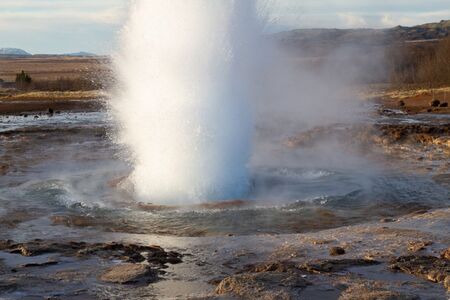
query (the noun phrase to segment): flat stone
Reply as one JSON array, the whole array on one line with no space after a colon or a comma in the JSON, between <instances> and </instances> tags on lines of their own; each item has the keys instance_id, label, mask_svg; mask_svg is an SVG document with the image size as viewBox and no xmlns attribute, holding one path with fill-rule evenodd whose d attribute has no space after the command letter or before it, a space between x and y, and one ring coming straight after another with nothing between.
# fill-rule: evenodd
<instances>
[{"instance_id":1,"label":"flat stone","mask_svg":"<svg viewBox=\"0 0 450 300\"><path fill-rule=\"evenodd\" d=\"M141 264L123 264L112 267L100 276L100 280L111 283L127 284L131 283L135 283L141 281L151 282L156 280L157 276L156 274L149 266Z\"/></svg>"},{"instance_id":2,"label":"flat stone","mask_svg":"<svg viewBox=\"0 0 450 300\"><path fill-rule=\"evenodd\" d=\"M279 299L284 300L299 299L301 291L311 283L301 277L294 274L271 272L262 272L260 273L250 273L240 274L228 277L221 281L215 291L217 295L236 297L239 299Z\"/></svg>"}]
</instances>

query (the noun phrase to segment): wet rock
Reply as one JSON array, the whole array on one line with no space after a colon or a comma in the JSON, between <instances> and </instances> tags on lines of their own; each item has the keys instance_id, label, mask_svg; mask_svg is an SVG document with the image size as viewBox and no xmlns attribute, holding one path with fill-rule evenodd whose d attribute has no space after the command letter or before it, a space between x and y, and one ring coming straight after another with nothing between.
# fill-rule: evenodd
<instances>
[{"instance_id":1,"label":"wet rock","mask_svg":"<svg viewBox=\"0 0 450 300\"><path fill-rule=\"evenodd\" d=\"M0 176L3 176L7 174L10 168L10 166L5 164L0 164Z\"/></svg>"},{"instance_id":2,"label":"wet rock","mask_svg":"<svg viewBox=\"0 0 450 300\"><path fill-rule=\"evenodd\" d=\"M8 211L8 213L0 217L0 226L2 226L8 228L13 228L17 227L18 224L31 220L37 217L37 216L30 213L26 211L12 210L14 211Z\"/></svg>"},{"instance_id":3,"label":"wet rock","mask_svg":"<svg viewBox=\"0 0 450 300\"><path fill-rule=\"evenodd\" d=\"M390 268L395 271L399 271L420 277L428 280L433 282L447 284L450 276L450 260L436 257L432 256L418 256L413 255L409 256L402 256L395 259L391 261ZM446 286L448 290L450 287Z\"/></svg>"},{"instance_id":4,"label":"wet rock","mask_svg":"<svg viewBox=\"0 0 450 300\"><path fill-rule=\"evenodd\" d=\"M360 266L369 266L379 264L380 262L374 260L366 259L343 259L339 260L326 260L314 262L309 262L301 265L297 267L300 269L306 271L310 273L315 273L319 274L324 273L333 273L342 271L347 269L351 267Z\"/></svg>"},{"instance_id":5,"label":"wet rock","mask_svg":"<svg viewBox=\"0 0 450 300\"><path fill-rule=\"evenodd\" d=\"M164 265L168 263L173 264L177 264L182 262L181 258L181 254L172 251L168 252L167 253L160 248L161 249L157 249L157 251L149 251L147 255L147 261L150 263L160 265Z\"/></svg>"},{"instance_id":6,"label":"wet rock","mask_svg":"<svg viewBox=\"0 0 450 300\"><path fill-rule=\"evenodd\" d=\"M241 299L299 299L301 291L312 283L298 276L286 273L270 272L262 272L260 273L248 273L231 276L224 279L218 286L215 291L217 295L233 297L237 297Z\"/></svg>"},{"instance_id":7,"label":"wet rock","mask_svg":"<svg viewBox=\"0 0 450 300\"><path fill-rule=\"evenodd\" d=\"M448 103L446 102L443 103L442 104L441 102L440 107L445 108L443 107L448 107Z\"/></svg>"},{"instance_id":8,"label":"wet rock","mask_svg":"<svg viewBox=\"0 0 450 300\"><path fill-rule=\"evenodd\" d=\"M441 258L448 260L450 260L450 247L448 248L441 253Z\"/></svg>"},{"instance_id":9,"label":"wet rock","mask_svg":"<svg viewBox=\"0 0 450 300\"><path fill-rule=\"evenodd\" d=\"M344 248L340 247L333 247L331 248L330 248L329 252L330 256L335 256L344 255L346 252Z\"/></svg>"},{"instance_id":10,"label":"wet rock","mask_svg":"<svg viewBox=\"0 0 450 300\"><path fill-rule=\"evenodd\" d=\"M16 244L12 243L7 249L2 249L0 248L2 250L8 250L10 253L19 254L23 256L36 256L48 253L54 253L59 251L60 249L50 244L44 244L39 242L41 241L36 240L36 241L28 243L22 243Z\"/></svg>"},{"instance_id":11,"label":"wet rock","mask_svg":"<svg viewBox=\"0 0 450 300\"><path fill-rule=\"evenodd\" d=\"M343 292L339 298L339 300L419 300L420 298L414 295L402 293L395 291L387 290L383 288L369 284L359 284L350 287Z\"/></svg>"},{"instance_id":12,"label":"wet rock","mask_svg":"<svg viewBox=\"0 0 450 300\"><path fill-rule=\"evenodd\" d=\"M396 222L396 219L390 218L384 218L379 221L382 223L387 223Z\"/></svg>"},{"instance_id":13,"label":"wet rock","mask_svg":"<svg viewBox=\"0 0 450 300\"><path fill-rule=\"evenodd\" d=\"M444 286L449 292L450 290L450 276L447 276L444 281Z\"/></svg>"},{"instance_id":14,"label":"wet rock","mask_svg":"<svg viewBox=\"0 0 450 300\"><path fill-rule=\"evenodd\" d=\"M147 261L155 265L163 266L169 263L172 264L180 263L182 260L182 255L173 251L167 252L162 248L158 246L146 246L134 244L110 243L100 243L90 244L83 242L69 242L65 243L57 242L45 241L37 239L26 243L16 243L10 240L6 240L0 241L0 251L6 251L10 253L16 253L25 256L35 256L48 253L60 253L67 256L75 256L82 257L94 255L106 259L118 259L127 262L137 263Z\"/></svg>"},{"instance_id":15,"label":"wet rock","mask_svg":"<svg viewBox=\"0 0 450 300\"><path fill-rule=\"evenodd\" d=\"M53 260L49 260L49 261L41 263L33 263L23 264L19 266L22 268L39 267L44 267L58 264L60 262Z\"/></svg>"},{"instance_id":16,"label":"wet rock","mask_svg":"<svg viewBox=\"0 0 450 300\"><path fill-rule=\"evenodd\" d=\"M272 272L285 273L293 270L297 270L296 264L292 262L288 261L279 261L275 262L268 262L257 264L246 265L241 273L251 273Z\"/></svg>"},{"instance_id":17,"label":"wet rock","mask_svg":"<svg viewBox=\"0 0 450 300\"><path fill-rule=\"evenodd\" d=\"M112 267L100 276L100 280L111 283L127 284L141 282L139 281L144 281L147 283L155 281L157 278L157 274L149 266L141 264L123 264Z\"/></svg>"},{"instance_id":18,"label":"wet rock","mask_svg":"<svg viewBox=\"0 0 450 300\"><path fill-rule=\"evenodd\" d=\"M436 99L435 99L431 101L430 104L431 107L439 107L440 103L440 101Z\"/></svg>"},{"instance_id":19,"label":"wet rock","mask_svg":"<svg viewBox=\"0 0 450 300\"><path fill-rule=\"evenodd\" d=\"M414 242L409 242L408 247L408 251L413 253L421 251L427 249L425 248L433 243L430 241L412 241Z\"/></svg>"},{"instance_id":20,"label":"wet rock","mask_svg":"<svg viewBox=\"0 0 450 300\"><path fill-rule=\"evenodd\" d=\"M11 282L5 281L0 281L0 294L10 292L12 292L18 288L18 286L15 282L9 281Z\"/></svg>"},{"instance_id":21,"label":"wet rock","mask_svg":"<svg viewBox=\"0 0 450 300\"><path fill-rule=\"evenodd\" d=\"M86 268L88 269L77 267L79 268L73 269L63 269L55 272L49 275L49 278L56 280L59 282L63 283L84 282L90 278L91 276L95 271L93 270L96 266L94 267L93 265L93 269L92 269Z\"/></svg>"}]
</instances>

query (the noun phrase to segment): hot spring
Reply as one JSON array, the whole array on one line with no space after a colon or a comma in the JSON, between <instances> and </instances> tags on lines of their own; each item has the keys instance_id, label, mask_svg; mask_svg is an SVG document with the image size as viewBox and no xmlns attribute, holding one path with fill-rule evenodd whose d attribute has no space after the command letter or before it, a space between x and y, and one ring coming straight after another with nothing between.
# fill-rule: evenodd
<instances>
[{"instance_id":1,"label":"hot spring","mask_svg":"<svg viewBox=\"0 0 450 300\"><path fill-rule=\"evenodd\" d=\"M315 60L304 59L296 52L293 60L288 50L278 48L270 31L265 8L259 1L161 0L140 1L131 6L129 18L120 35L120 48L114 58L118 84L111 98L106 101L109 109L71 110L52 115L41 114L36 118L17 115L0 115L0 154L7 167L0 164L0 214L5 216L17 214L29 221L20 230L6 231L17 239L36 236L35 231L64 236L71 230L88 235L93 228L99 231L186 236L222 235L226 234L249 235L264 233L297 233L336 227L401 215L420 210L449 206L448 189L437 181L449 156L437 145L424 145L407 139L390 142L386 137L397 136L399 132L438 132L449 127L449 115L379 114L377 107L358 98L350 89L364 70L354 63L352 50L336 49L318 65Z\"/></svg>"},{"instance_id":2,"label":"hot spring","mask_svg":"<svg viewBox=\"0 0 450 300\"><path fill-rule=\"evenodd\" d=\"M190 204L210 200L234 199L245 196L249 188L249 176L247 166L250 156L253 125L250 107L254 74L258 62L257 53L262 28L257 13L256 1L190 1L178 0L168 1L155 0L151 1L137 1L132 7L129 19L121 34L121 49L116 59L116 68L120 79L119 92L113 106L115 116L120 125L119 141L128 146L130 162L134 167L129 179L139 201L169 204Z\"/></svg>"}]
</instances>

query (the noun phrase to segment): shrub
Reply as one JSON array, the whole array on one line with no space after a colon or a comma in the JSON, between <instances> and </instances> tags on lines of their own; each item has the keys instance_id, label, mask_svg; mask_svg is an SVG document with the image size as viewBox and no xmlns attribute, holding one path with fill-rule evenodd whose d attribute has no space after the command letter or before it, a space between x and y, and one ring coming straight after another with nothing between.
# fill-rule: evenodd
<instances>
[{"instance_id":1,"label":"shrub","mask_svg":"<svg viewBox=\"0 0 450 300\"><path fill-rule=\"evenodd\" d=\"M17 74L16 75L16 80L15 80L17 88L22 90L29 89L31 85L32 81L32 80L31 76L24 71L22 69L22 72Z\"/></svg>"}]
</instances>

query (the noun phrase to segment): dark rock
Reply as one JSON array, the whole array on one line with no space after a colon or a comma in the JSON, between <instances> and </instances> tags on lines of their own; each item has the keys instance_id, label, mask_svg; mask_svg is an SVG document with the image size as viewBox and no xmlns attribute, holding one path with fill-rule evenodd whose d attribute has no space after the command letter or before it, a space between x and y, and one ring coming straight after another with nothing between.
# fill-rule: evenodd
<instances>
[{"instance_id":1,"label":"dark rock","mask_svg":"<svg viewBox=\"0 0 450 300\"><path fill-rule=\"evenodd\" d=\"M439 107L440 103L440 101L436 99L434 100L433 100L430 102L430 106L433 107Z\"/></svg>"},{"instance_id":2,"label":"dark rock","mask_svg":"<svg viewBox=\"0 0 450 300\"><path fill-rule=\"evenodd\" d=\"M445 108L443 107L448 107L448 103L446 102L443 103L442 104L441 102L440 107Z\"/></svg>"},{"instance_id":3,"label":"dark rock","mask_svg":"<svg viewBox=\"0 0 450 300\"><path fill-rule=\"evenodd\" d=\"M299 269L306 271L310 273L319 273L317 274L326 273L333 273L342 271L347 269L351 267L360 266L369 266L379 264L380 262L374 260L364 259L342 259L340 260L326 260L302 264L302 265L298 266Z\"/></svg>"},{"instance_id":4,"label":"dark rock","mask_svg":"<svg viewBox=\"0 0 450 300\"><path fill-rule=\"evenodd\" d=\"M175 264L182 262L182 254L173 251L167 252L159 246L146 246L134 244L110 243L100 243L90 244L83 242L78 242L56 243L37 239L26 243L15 243L10 240L0 240L0 251L5 251L11 253L16 253L25 256L35 256L48 253L60 253L67 256L75 256L82 257L94 255L106 259L118 259L127 262L138 263L147 261L155 265L163 266L168 263Z\"/></svg>"},{"instance_id":5,"label":"dark rock","mask_svg":"<svg viewBox=\"0 0 450 300\"><path fill-rule=\"evenodd\" d=\"M382 223L387 223L396 222L396 219L388 218L384 218L379 221Z\"/></svg>"},{"instance_id":6,"label":"dark rock","mask_svg":"<svg viewBox=\"0 0 450 300\"><path fill-rule=\"evenodd\" d=\"M58 264L60 262L53 260L49 260L49 261L42 263L33 263L23 264L19 266L23 268L36 267L44 267Z\"/></svg>"},{"instance_id":7,"label":"dark rock","mask_svg":"<svg viewBox=\"0 0 450 300\"><path fill-rule=\"evenodd\" d=\"M224 279L224 277L216 277L208 281L208 284L216 286L220 284Z\"/></svg>"},{"instance_id":8,"label":"dark rock","mask_svg":"<svg viewBox=\"0 0 450 300\"><path fill-rule=\"evenodd\" d=\"M12 292L18 288L18 285L14 282L8 282L0 281L0 294L6 293L8 292Z\"/></svg>"},{"instance_id":9,"label":"dark rock","mask_svg":"<svg viewBox=\"0 0 450 300\"><path fill-rule=\"evenodd\" d=\"M0 176L6 175L8 172L10 168L10 166L5 164L1 164L0 167Z\"/></svg>"},{"instance_id":10,"label":"dark rock","mask_svg":"<svg viewBox=\"0 0 450 300\"><path fill-rule=\"evenodd\" d=\"M331 256L335 256L344 255L346 252L344 248L340 247L332 247L331 249L330 247L329 253Z\"/></svg>"},{"instance_id":11,"label":"dark rock","mask_svg":"<svg viewBox=\"0 0 450 300\"><path fill-rule=\"evenodd\" d=\"M405 102L402 100L401 99L398 103L398 104L400 107L404 107L405 106Z\"/></svg>"},{"instance_id":12,"label":"dark rock","mask_svg":"<svg viewBox=\"0 0 450 300\"><path fill-rule=\"evenodd\" d=\"M51 115L55 114L54 113L54 110L51 108L48 109L48 114Z\"/></svg>"},{"instance_id":13,"label":"dark rock","mask_svg":"<svg viewBox=\"0 0 450 300\"><path fill-rule=\"evenodd\" d=\"M295 263L288 261L278 261L276 262L267 262L259 264L254 264L245 266L243 270L239 273L250 273L271 272L276 272L283 273L288 272L293 270L297 270L297 267Z\"/></svg>"},{"instance_id":14,"label":"dark rock","mask_svg":"<svg viewBox=\"0 0 450 300\"><path fill-rule=\"evenodd\" d=\"M140 281L145 281L145 283L154 282L157 278L157 273L152 270L149 266L141 264L122 264L113 267L109 269L104 273L100 276L100 280L111 283L128 284L132 283L136 283Z\"/></svg>"},{"instance_id":15,"label":"dark rock","mask_svg":"<svg viewBox=\"0 0 450 300\"><path fill-rule=\"evenodd\" d=\"M0 217L0 226L3 226L9 228L14 228L19 224L33 219L37 217L26 211L20 210L14 210L12 211L8 211L8 213Z\"/></svg>"},{"instance_id":16,"label":"dark rock","mask_svg":"<svg viewBox=\"0 0 450 300\"><path fill-rule=\"evenodd\" d=\"M421 277L430 281L438 283L442 282L444 285L448 283L450 279L448 279L450 276L450 260L436 257L432 256L418 256L412 255L410 256L402 256L395 259L391 261L390 268L395 271L399 271L420 277ZM450 285L445 287L450 290Z\"/></svg>"}]
</instances>

